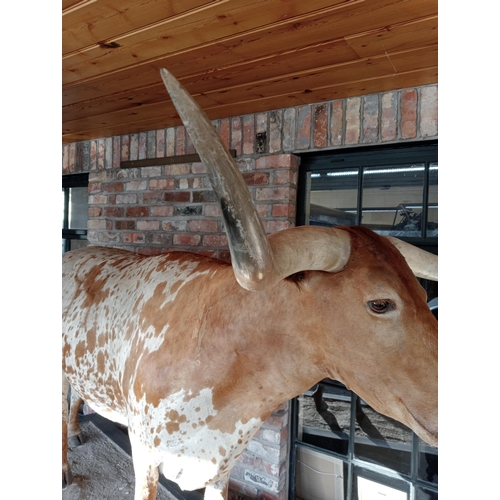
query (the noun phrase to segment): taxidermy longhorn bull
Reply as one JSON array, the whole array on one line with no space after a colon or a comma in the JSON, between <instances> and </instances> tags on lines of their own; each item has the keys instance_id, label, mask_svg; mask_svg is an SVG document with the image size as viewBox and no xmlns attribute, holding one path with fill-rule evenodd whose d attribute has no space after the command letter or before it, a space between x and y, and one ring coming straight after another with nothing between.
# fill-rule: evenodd
<instances>
[{"instance_id":1,"label":"taxidermy longhorn bull","mask_svg":"<svg viewBox=\"0 0 500 500\"><path fill-rule=\"evenodd\" d=\"M363 227L296 227L267 237L240 172L205 114L172 75L161 69L163 81L202 160L222 209L233 264L179 251L148 257L114 248L91 247L63 254L63 486L72 480L67 459L67 393L69 385L100 414L129 427L136 482L134 500L155 500L159 471L186 491L206 487L205 499L226 499L230 470L258 429L276 407L327 377L343 382L376 410L407 425L428 443L438 446L437 375L438 359L437 322L426 304L426 294L414 275L437 280L437 257L398 240L382 237ZM73 435L79 432L76 424L71 427Z\"/></svg>"}]
</instances>

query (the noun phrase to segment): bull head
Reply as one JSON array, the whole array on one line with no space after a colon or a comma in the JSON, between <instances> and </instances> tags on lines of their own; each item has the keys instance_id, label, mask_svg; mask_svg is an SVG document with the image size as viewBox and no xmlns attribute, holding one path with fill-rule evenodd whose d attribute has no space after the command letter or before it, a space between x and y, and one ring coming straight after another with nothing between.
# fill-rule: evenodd
<instances>
[{"instance_id":1,"label":"bull head","mask_svg":"<svg viewBox=\"0 0 500 500\"><path fill-rule=\"evenodd\" d=\"M225 224L235 277L241 286L250 291L257 291L271 287L286 277L298 272L308 270L317 270L329 272L338 272L347 264L350 254L350 239L344 231L303 228L299 230L309 233L303 241L307 241L307 248L297 246L297 236L289 233L278 233L269 239L267 237L246 185L233 158L229 153L211 122L203 111L179 82L165 69L161 69L161 76L175 106L207 171L211 183L220 203ZM416 276L437 281L437 257L395 238L388 238L404 256Z\"/></svg>"},{"instance_id":2,"label":"bull head","mask_svg":"<svg viewBox=\"0 0 500 500\"><path fill-rule=\"evenodd\" d=\"M354 233L348 228L325 228L305 226L283 231L267 237L244 180L210 120L182 86L167 70L161 69L161 76L179 114L207 171L211 183L220 203L225 224L234 273L237 281L244 289L254 292L265 290L275 286L285 278L302 271L323 271L329 273L338 273L349 266ZM328 374L350 387L378 411L397 419L409 426L427 442L437 445L437 324L429 311L429 319L425 310L425 294L412 275L437 281L437 257L394 238L383 238L376 235L368 237L382 239L389 255L397 262L401 257L396 250L405 257L408 271L403 280L411 285L401 292L407 295L406 302L411 303L414 294L417 305L406 320L406 324L417 323L413 331L424 336L415 340L405 332L405 341L410 346L404 356L410 353L422 360L417 370L412 360L401 362L408 365L399 371L405 387L398 391L390 391L391 382L386 375L377 372L376 360L368 360L363 380L354 368L342 367L345 377L332 370ZM379 314L379 318L373 317L366 322L366 330L372 329L371 323L380 325L381 321L387 321L385 331L402 329L396 312L384 309L384 301L368 300L364 303L373 309L370 313ZM371 373L382 379L379 388L368 379ZM384 278L383 269L371 279ZM431 395L425 396L426 386L432 386ZM362 258L357 257L357 265L362 266ZM364 314L361 309L351 314ZM426 318L418 318L422 310Z\"/></svg>"}]
</instances>

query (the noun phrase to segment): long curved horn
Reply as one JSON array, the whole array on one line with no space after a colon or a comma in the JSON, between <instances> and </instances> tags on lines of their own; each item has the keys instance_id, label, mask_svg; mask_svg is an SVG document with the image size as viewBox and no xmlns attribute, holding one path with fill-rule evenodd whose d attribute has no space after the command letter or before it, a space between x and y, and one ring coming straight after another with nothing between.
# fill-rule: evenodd
<instances>
[{"instance_id":1,"label":"long curved horn","mask_svg":"<svg viewBox=\"0 0 500 500\"><path fill-rule=\"evenodd\" d=\"M434 281L438 281L438 257L431 253L418 248L408 243L393 237L387 237L391 242L400 252L404 256L407 263L412 270L414 274L418 277Z\"/></svg>"},{"instance_id":2,"label":"long curved horn","mask_svg":"<svg viewBox=\"0 0 500 500\"><path fill-rule=\"evenodd\" d=\"M301 227L278 232L268 239L243 178L212 123L182 85L166 69L160 69L161 77L201 159L205 166L211 183L220 203L225 224L235 277L240 285L247 290L254 291L269 288L286 277L297 272L307 270L339 271L346 265L350 254L350 236L345 231L322 228Z\"/></svg>"},{"instance_id":3,"label":"long curved horn","mask_svg":"<svg viewBox=\"0 0 500 500\"><path fill-rule=\"evenodd\" d=\"M248 290L256 290L266 288L276 281L276 272L273 254L260 219L254 206L248 189L233 159L222 142L215 128L206 115L180 83L165 69L161 69L160 73L167 90L200 157L207 170L210 181L220 203L227 233L233 268L237 280L242 287Z\"/></svg>"}]
</instances>

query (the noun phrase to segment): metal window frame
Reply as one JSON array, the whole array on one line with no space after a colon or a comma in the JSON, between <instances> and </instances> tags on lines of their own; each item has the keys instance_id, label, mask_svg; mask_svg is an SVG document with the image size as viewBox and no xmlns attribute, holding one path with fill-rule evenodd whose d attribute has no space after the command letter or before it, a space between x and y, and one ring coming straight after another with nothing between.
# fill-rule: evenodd
<instances>
[{"instance_id":1,"label":"metal window frame","mask_svg":"<svg viewBox=\"0 0 500 500\"><path fill-rule=\"evenodd\" d=\"M371 146L331 151L323 151L301 154L301 161L298 178L297 203L297 225L304 225L306 221L306 196L308 173L335 169L358 168L357 224L360 223L362 203L363 183L363 169L382 163L387 166L399 164L403 162L414 162L425 163L423 200L424 206L428 207L429 187L429 164L438 161L438 141L423 141L403 145ZM348 473L345 500L355 500L357 497L355 479L359 476L375 480L385 485L408 491L409 500L417 500L417 488L422 487L438 494L438 485L419 479L419 438L413 433L410 474L403 474L383 466L370 463L356 457L354 451L355 423L355 406L357 395L351 391L350 431L348 452L346 456L305 443L298 440L298 414L299 410L298 397L291 400L290 427L290 460L288 498L295 499L297 459L297 450L299 445L342 460L346 464ZM419 247L437 254L437 238L401 238ZM423 223L427 223L427 209L426 209Z\"/></svg>"},{"instance_id":2,"label":"metal window frame","mask_svg":"<svg viewBox=\"0 0 500 500\"><path fill-rule=\"evenodd\" d=\"M64 250L65 252L70 250L70 246L71 240L87 240L87 229L69 229L69 189L76 187L87 187L89 183L89 173L79 173L77 174L62 175L62 187L64 194L64 209L63 220L62 237L65 241L65 246Z\"/></svg>"},{"instance_id":3,"label":"metal window frame","mask_svg":"<svg viewBox=\"0 0 500 500\"><path fill-rule=\"evenodd\" d=\"M383 164L389 167L401 164L414 162L425 163L423 194L422 202L427 206L429 194L429 168L430 164L438 161L438 141L426 141L418 144L414 143L402 145L362 147L350 150L346 149L331 151L319 151L300 155L301 160L298 178L297 201L297 225L304 225L306 221L306 208L305 203L307 192L307 178L309 173L336 170L343 170L349 168L358 168L357 205L357 225L361 225L363 186L363 172L367 168ZM437 238L427 237L413 237L409 238L401 237L401 239L425 249L437 246ZM424 223L422 227L426 227L427 219L427 210L423 210Z\"/></svg>"}]
</instances>

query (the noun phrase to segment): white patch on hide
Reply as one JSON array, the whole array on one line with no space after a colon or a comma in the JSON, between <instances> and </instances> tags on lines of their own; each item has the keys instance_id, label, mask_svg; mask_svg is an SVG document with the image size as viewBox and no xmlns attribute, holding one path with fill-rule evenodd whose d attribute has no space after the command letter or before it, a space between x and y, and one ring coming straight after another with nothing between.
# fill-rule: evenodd
<instances>
[{"instance_id":1,"label":"white patch on hide","mask_svg":"<svg viewBox=\"0 0 500 500\"><path fill-rule=\"evenodd\" d=\"M236 422L234 432L228 433L215 429L211 429L209 425L211 418L218 414L212 403L212 388L205 388L198 394L193 396L182 390L160 401L158 408L146 402L146 397L142 396L141 400L133 403L138 411L131 419L131 427L143 445L148 448L160 470L169 479L176 482L184 490L199 489L218 479L228 471L245 448L248 442L263 422L259 418L253 418L244 424L240 421Z\"/></svg>"}]
</instances>

